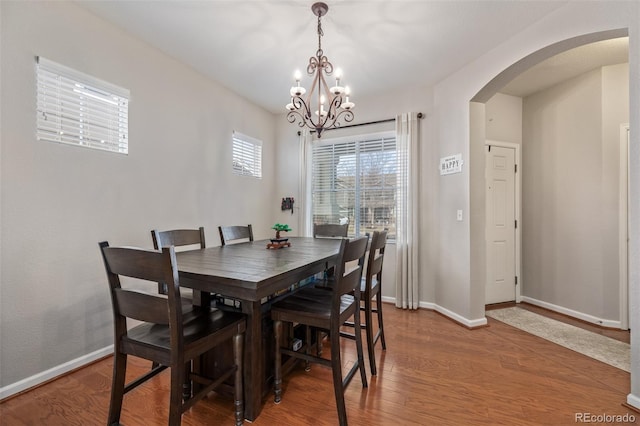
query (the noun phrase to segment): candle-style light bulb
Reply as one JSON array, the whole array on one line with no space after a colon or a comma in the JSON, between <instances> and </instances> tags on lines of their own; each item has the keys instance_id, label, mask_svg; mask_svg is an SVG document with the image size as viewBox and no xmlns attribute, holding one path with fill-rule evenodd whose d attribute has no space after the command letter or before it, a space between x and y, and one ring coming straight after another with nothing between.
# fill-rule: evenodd
<instances>
[{"instance_id":1,"label":"candle-style light bulb","mask_svg":"<svg viewBox=\"0 0 640 426\"><path fill-rule=\"evenodd\" d=\"M350 88L348 86L346 87L345 88L345 101L339 106L342 108L346 110L352 109L355 105L354 103L349 101L349 96L351 92Z\"/></svg>"},{"instance_id":2,"label":"candle-style light bulb","mask_svg":"<svg viewBox=\"0 0 640 426\"><path fill-rule=\"evenodd\" d=\"M338 95L342 94L344 92L344 88L340 86L340 80L342 77L342 70L339 68L335 70L335 74L336 82L335 86L334 86L330 88L330 92L337 96Z\"/></svg>"},{"instance_id":3,"label":"candle-style light bulb","mask_svg":"<svg viewBox=\"0 0 640 426\"><path fill-rule=\"evenodd\" d=\"M325 98L324 94L323 96L322 94L320 97L320 109L316 111L315 110L316 115L317 115L322 118L323 117L326 115L326 112L324 108Z\"/></svg>"},{"instance_id":4,"label":"candle-style light bulb","mask_svg":"<svg viewBox=\"0 0 640 426\"><path fill-rule=\"evenodd\" d=\"M291 88L290 93L292 97L297 96L301 96L305 94L307 90L300 86L300 81L302 76L300 71L296 70L294 73L294 78L296 82L296 85Z\"/></svg>"},{"instance_id":5,"label":"candle-style light bulb","mask_svg":"<svg viewBox=\"0 0 640 426\"><path fill-rule=\"evenodd\" d=\"M341 79L343 74L341 69L339 68L337 68L335 72L336 84L336 86L339 86L340 80Z\"/></svg>"}]
</instances>

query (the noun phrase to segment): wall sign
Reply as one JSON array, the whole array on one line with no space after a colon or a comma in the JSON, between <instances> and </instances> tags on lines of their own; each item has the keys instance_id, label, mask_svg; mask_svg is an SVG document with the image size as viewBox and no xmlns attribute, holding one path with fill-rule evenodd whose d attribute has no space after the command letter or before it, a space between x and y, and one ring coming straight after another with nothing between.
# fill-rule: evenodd
<instances>
[{"instance_id":1,"label":"wall sign","mask_svg":"<svg viewBox=\"0 0 640 426\"><path fill-rule=\"evenodd\" d=\"M450 156L440 158L440 175L445 175L457 173L461 173L462 171L463 160L462 159L462 154L458 154Z\"/></svg>"}]
</instances>

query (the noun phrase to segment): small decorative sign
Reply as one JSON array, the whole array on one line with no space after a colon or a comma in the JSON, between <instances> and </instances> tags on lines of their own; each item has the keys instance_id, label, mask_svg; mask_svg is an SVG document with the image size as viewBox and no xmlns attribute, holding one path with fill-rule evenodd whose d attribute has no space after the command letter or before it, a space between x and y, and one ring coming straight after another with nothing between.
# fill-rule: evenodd
<instances>
[{"instance_id":1,"label":"small decorative sign","mask_svg":"<svg viewBox=\"0 0 640 426\"><path fill-rule=\"evenodd\" d=\"M440 175L445 175L457 173L461 173L462 171L463 160L462 159L462 154L457 154L455 155L448 156L440 159Z\"/></svg>"}]
</instances>

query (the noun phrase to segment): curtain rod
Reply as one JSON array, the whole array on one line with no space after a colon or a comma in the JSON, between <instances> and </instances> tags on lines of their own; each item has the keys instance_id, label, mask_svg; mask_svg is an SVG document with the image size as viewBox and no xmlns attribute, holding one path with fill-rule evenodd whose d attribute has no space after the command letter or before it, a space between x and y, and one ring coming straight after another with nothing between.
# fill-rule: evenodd
<instances>
[{"instance_id":1,"label":"curtain rod","mask_svg":"<svg viewBox=\"0 0 640 426\"><path fill-rule=\"evenodd\" d=\"M386 119L368 122L360 123L353 124L334 128L326 129L324 131L336 130L348 128L352 127L356 127L368 125L378 124L382 123L391 122L397 120L394 118L389 118L391 119ZM421 119L425 116L421 112L417 114L417 119ZM299 137L301 135L301 131L297 131ZM315 132L315 130L310 130L311 134Z\"/></svg>"}]
</instances>

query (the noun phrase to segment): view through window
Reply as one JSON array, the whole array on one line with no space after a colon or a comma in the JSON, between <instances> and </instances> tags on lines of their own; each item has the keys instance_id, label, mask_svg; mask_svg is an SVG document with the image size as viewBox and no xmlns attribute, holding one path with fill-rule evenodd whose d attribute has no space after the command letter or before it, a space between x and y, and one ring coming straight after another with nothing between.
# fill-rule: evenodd
<instances>
[{"instance_id":1,"label":"view through window","mask_svg":"<svg viewBox=\"0 0 640 426\"><path fill-rule=\"evenodd\" d=\"M397 172L399 168L394 131L376 134L356 137L325 140L314 145L312 151L312 171L311 182L313 223L349 223L349 236L358 235L388 229L390 239L395 239L396 231L396 196Z\"/></svg>"}]
</instances>

